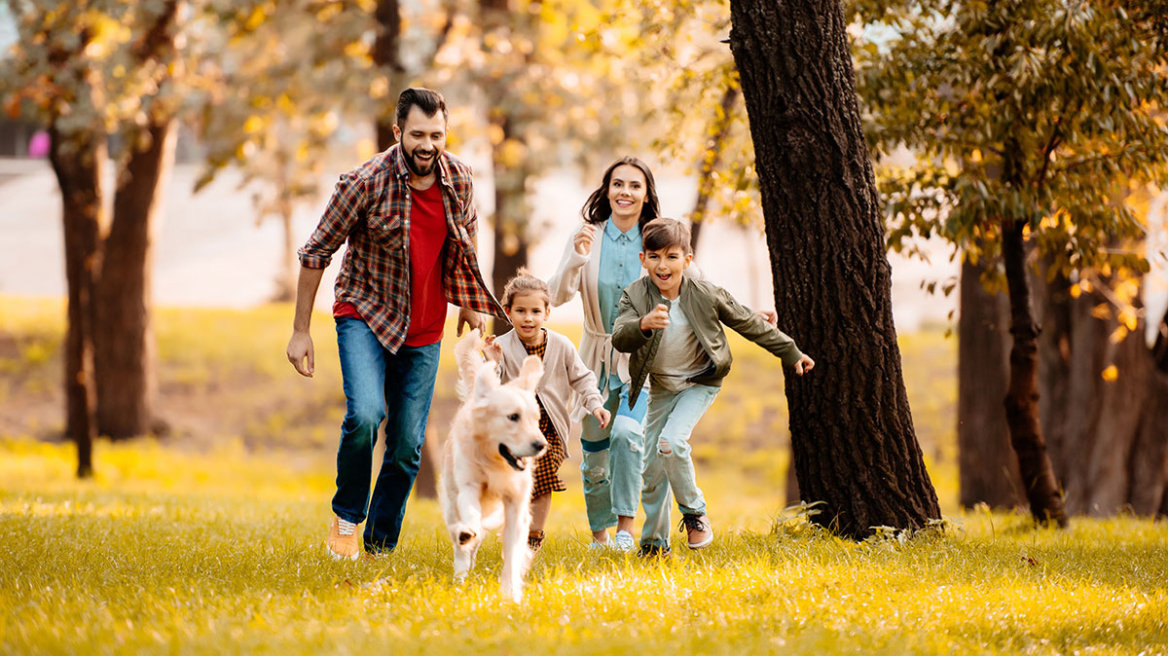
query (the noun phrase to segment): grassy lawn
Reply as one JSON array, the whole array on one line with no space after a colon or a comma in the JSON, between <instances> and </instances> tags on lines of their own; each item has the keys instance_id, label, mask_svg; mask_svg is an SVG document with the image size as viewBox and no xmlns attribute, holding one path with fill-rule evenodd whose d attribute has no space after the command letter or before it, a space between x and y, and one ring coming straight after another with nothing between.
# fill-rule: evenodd
<instances>
[{"instance_id":1,"label":"grassy lawn","mask_svg":"<svg viewBox=\"0 0 1168 656\"><path fill-rule=\"evenodd\" d=\"M451 583L451 555L434 501L412 500L400 549L387 560L339 564L324 557L323 545L331 472L231 449L203 454L183 454L147 443L105 448L101 478L84 483L72 479L72 453L67 447L24 441L0 442L0 654L112 653L390 653L395 654L526 653L865 654L1165 654L1168 645L1168 526L1135 519L1075 520L1067 532L1031 528L1025 517L981 513L954 516L947 531L850 543L811 528L797 515L776 522L779 506L742 489L732 476L710 475L707 487L719 533L715 546L697 554L681 549L662 564L586 549L578 487L556 498L547 544L535 561L524 605L516 606L498 596L499 540L488 539L473 577L461 588Z\"/></svg>"},{"instance_id":2,"label":"grassy lawn","mask_svg":"<svg viewBox=\"0 0 1168 656\"><path fill-rule=\"evenodd\" d=\"M573 654L604 653L1168 654L1168 525L1133 519L1074 520L1069 531L1034 529L1025 517L957 509L954 458L955 344L938 330L901 337L904 371L918 435L947 520L945 530L852 543L828 536L785 507L787 416L778 361L732 335L736 369L694 436L696 464L718 537L711 549L656 562L588 550L577 458L561 469L570 491L555 496L547 543L533 565L524 605L514 606L498 597L499 541L489 537L475 572L463 587L451 583L451 556L436 501L412 498L398 552L380 562L336 563L324 556L336 436L344 404L329 317L316 318L317 376L311 381L297 377L283 358L291 308L277 305L249 311L161 309L158 313L160 410L171 426L166 437L96 446L96 479L75 481L72 447L56 441L61 429L61 301L0 297L0 654L207 653ZM440 371L430 437L442 439L454 404L452 364L447 357ZM575 339L579 329L557 327Z\"/></svg>"}]
</instances>

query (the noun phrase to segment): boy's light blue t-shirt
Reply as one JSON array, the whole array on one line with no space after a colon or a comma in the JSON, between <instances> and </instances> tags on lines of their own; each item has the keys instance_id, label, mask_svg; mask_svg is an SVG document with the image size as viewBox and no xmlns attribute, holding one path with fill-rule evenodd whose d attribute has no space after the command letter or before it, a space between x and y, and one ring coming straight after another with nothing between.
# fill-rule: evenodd
<instances>
[{"instance_id":1,"label":"boy's light blue t-shirt","mask_svg":"<svg viewBox=\"0 0 1168 656\"><path fill-rule=\"evenodd\" d=\"M611 219L607 223L602 237L604 243L601 249L597 285L599 308L604 328L607 333L612 333L615 321L619 314L619 303L623 290L641 276L641 266L639 255L642 249L642 241L640 227L636 224L626 232L622 232ZM601 372L609 375L610 389L615 378L617 388L621 385L619 379L613 372Z\"/></svg>"}]
</instances>

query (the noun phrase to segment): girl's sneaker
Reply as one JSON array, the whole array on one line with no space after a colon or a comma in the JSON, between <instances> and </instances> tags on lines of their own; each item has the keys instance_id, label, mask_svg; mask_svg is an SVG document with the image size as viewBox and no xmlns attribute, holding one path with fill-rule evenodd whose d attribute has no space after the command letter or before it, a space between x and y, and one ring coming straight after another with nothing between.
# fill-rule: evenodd
<instances>
[{"instance_id":1,"label":"girl's sneaker","mask_svg":"<svg viewBox=\"0 0 1168 656\"><path fill-rule=\"evenodd\" d=\"M623 552L631 552L635 550L636 544L632 535L628 531L620 530L616 532L611 544L615 550Z\"/></svg>"},{"instance_id":2,"label":"girl's sneaker","mask_svg":"<svg viewBox=\"0 0 1168 656\"><path fill-rule=\"evenodd\" d=\"M527 540L529 548L533 554L539 552L542 546L542 543L545 537L545 533L542 530L535 534L530 533Z\"/></svg>"}]
</instances>

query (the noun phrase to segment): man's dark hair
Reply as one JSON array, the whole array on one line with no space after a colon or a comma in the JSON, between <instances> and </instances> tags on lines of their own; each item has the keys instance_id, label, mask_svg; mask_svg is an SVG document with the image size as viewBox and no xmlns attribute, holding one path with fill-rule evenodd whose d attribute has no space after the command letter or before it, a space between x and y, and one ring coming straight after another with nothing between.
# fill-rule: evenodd
<instances>
[{"instance_id":1,"label":"man's dark hair","mask_svg":"<svg viewBox=\"0 0 1168 656\"><path fill-rule=\"evenodd\" d=\"M608 189L614 170L623 164L637 168L644 174L646 182L646 195L638 225L643 229L648 222L658 217L660 213L659 204L654 177L647 164L638 158L630 156L623 156L612 163L605 171L601 185L590 196L582 209L581 214L586 222L592 224L598 224L608 220L612 211L608 195Z\"/></svg>"},{"instance_id":2,"label":"man's dark hair","mask_svg":"<svg viewBox=\"0 0 1168 656\"><path fill-rule=\"evenodd\" d=\"M692 253L691 238L691 231L688 225L680 221L670 218L657 218L646 224L642 229L643 252L667 250L674 247L680 248L687 254Z\"/></svg>"},{"instance_id":3,"label":"man's dark hair","mask_svg":"<svg viewBox=\"0 0 1168 656\"><path fill-rule=\"evenodd\" d=\"M440 110L444 120L448 122L448 111L444 98L439 92L420 87L418 88L408 88L400 94L396 107L396 122L399 128L404 130L406 121L412 107L417 107L428 117L432 117Z\"/></svg>"}]
</instances>

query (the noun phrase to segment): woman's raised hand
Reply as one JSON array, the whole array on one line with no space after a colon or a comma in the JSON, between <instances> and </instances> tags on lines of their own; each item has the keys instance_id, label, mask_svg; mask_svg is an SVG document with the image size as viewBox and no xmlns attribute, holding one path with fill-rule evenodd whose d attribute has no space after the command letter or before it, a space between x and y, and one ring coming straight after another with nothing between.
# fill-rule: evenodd
<instances>
[{"instance_id":1,"label":"woman's raised hand","mask_svg":"<svg viewBox=\"0 0 1168 656\"><path fill-rule=\"evenodd\" d=\"M582 255L589 255L594 238L594 233L595 227L591 224L585 223L581 229L574 237L574 247L577 252Z\"/></svg>"}]
</instances>

